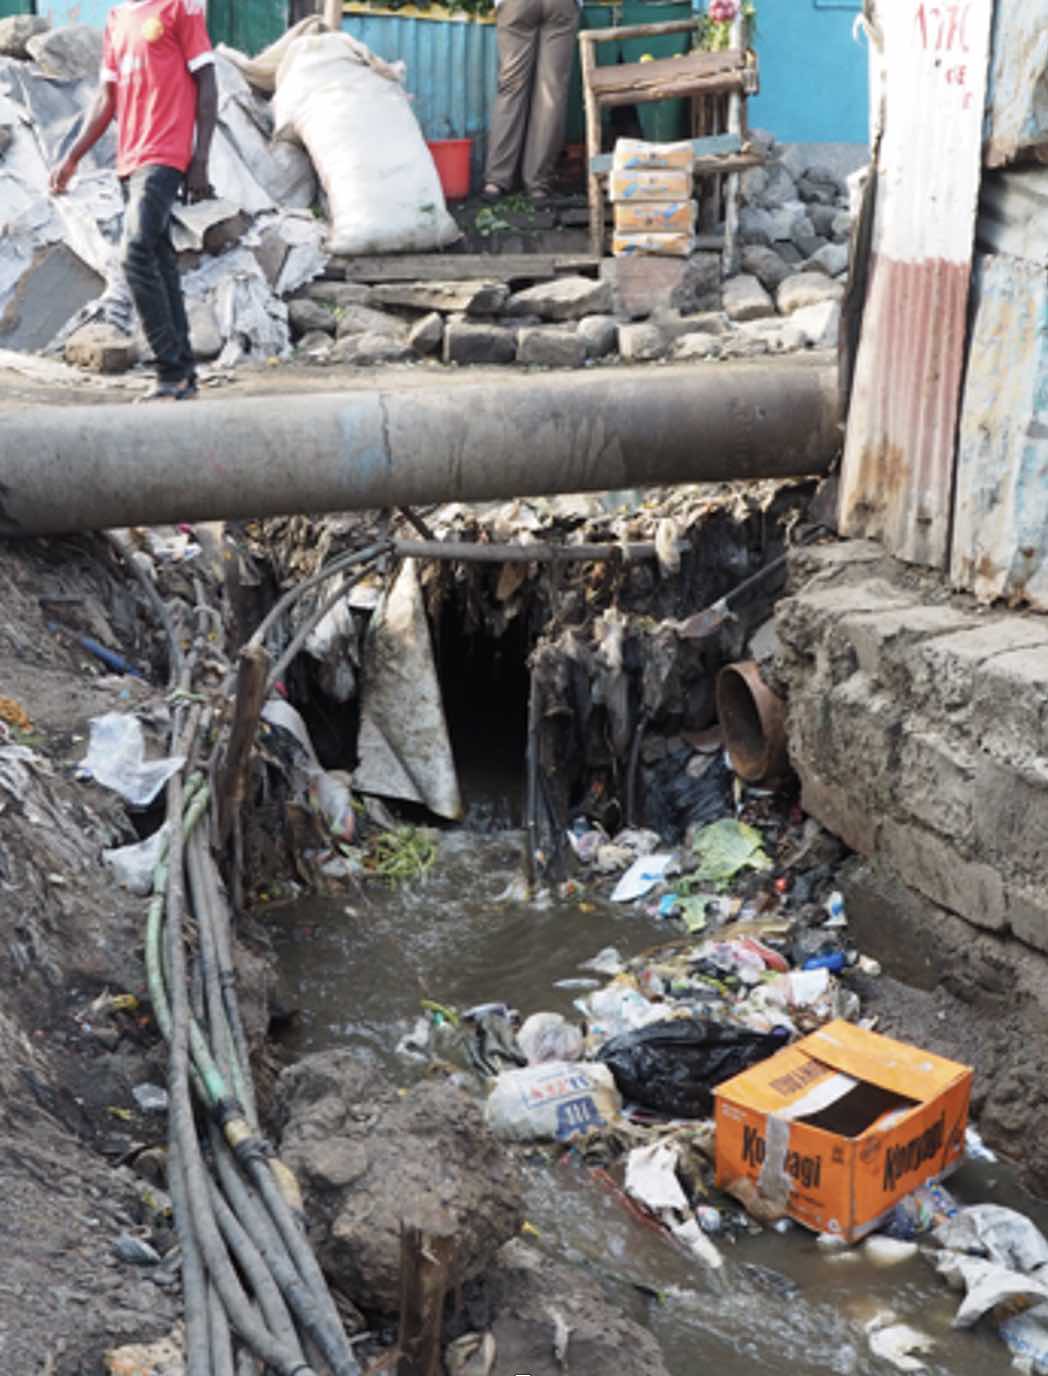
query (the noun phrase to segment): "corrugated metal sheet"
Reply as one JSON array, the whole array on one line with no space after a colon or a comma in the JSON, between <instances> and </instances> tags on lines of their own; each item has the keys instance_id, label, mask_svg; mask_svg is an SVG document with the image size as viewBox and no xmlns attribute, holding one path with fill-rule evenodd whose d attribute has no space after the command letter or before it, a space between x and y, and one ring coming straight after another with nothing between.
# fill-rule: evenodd
<instances>
[{"instance_id":1,"label":"corrugated metal sheet","mask_svg":"<svg viewBox=\"0 0 1048 1376\"><path fill-rule=\"evenodd\" d=\"M981 186L976 237L977 247L984 252L1005 253L1041 266L1048 266L1048 167L1029 167L1021 170L984 172Z\"/></svg>"},{"instance_id":2,"label":"corrugated metal sheet","mask_svg":"<svg viewBox=\"0 0 1048 1376\"><path fill-rule=\"evenodd\" d=\"M496 28L492 20L478 21L459 14L436 19L413 9L382 11L350 4L344 12L343 29L366 44L373 51L391 62L402 58L407 68L406 88L412 96L415 111L426 139L473 138L472 155L474 178L481 177L487 136L495 94L497 70Z\"/></svg>"},{"instance_id":3,"label":"corrugated metal sheet","mask_svg":"<svg viewBox=\"0 0 1048 1376\"><path fill-rule=\"evenodd\" d=\"M1048 143L1048 0L998 0L995 15L985 158L988 166L997 167L1014 161L1023 153Z\"/></svg>"},{"instance_id":4,"label":"corrugated metal sheet","mask_svg":"<svg viewBox=\"0 0 1048 1376\"><path fill-rule=\"evenodd\" d=\"M71 24L88 24L100 29L104 28L107 16L116 0L36 0L35 13L49 19L54 27Z\"/></svg>"},{"instance_id":5,"label":"corrugated metal sheet","mask_svg":"<svg viewBox=\"0 0 1048 1376\"><path fill-rule=\"evenodd\" d=\"M953 583L987 601L1002 598L1048 611L1048 275L1043 268L1002 255L979 259L975 288L978 302L970 352L960 433L955 528L951 566Z\"/></svg>"},{"instance_id":6,"label":"corrugated metal sheet","mask_svg":"<svg viewBox=\"0 0 1048 1376\"><path fill-rule=\"evenodd\" d=\"M877 164L878 189L868 289L848 419L841 487L841 524L847 534L880 538L891 552L908 561L944 568L948 557L956 427L964 356L971 260L979 182L982 121L986 89L992 0L973 0L957 5L937 5L909 0L878 2L873 18L883 40L884 122Z\"/></svg>"}]
</instances>

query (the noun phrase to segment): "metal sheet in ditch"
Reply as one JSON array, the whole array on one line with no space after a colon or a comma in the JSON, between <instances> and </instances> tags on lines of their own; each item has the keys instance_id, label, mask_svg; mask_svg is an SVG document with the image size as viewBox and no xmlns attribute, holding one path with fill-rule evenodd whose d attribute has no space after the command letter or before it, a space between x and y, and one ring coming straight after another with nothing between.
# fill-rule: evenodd
<instances>
[{"instance_id":1,"label":"metal sheet in ditch","mask_svg":"<svg viewBox=\"0 0 1048 1376\"><path fill-rule=\"evenodd\" d=\"M892 553L910 562L945 568L948 556L956 426L959 409L975 219L979 184L992 0L943 5L894 0L876 5L875 20L883 39L884 123L877 165L878 191L868 290L847 427L841 489L841 524L846 534L880 539Z\"/></svg>"},{"instance_id":2,"label":"metal sheet in ditch","mask_svg":"<svg viewBox=\"0 0 1048 1376\"><path fill-rule=\"evenodd\" d=\"M1012 604L1024 603L1048 611L1048 274L1043 268L1001 255L979 258L975 281L977 303L960 428L955 526L950 575L955 586L975 593L982 602L1004 597Z\"/></svg>"},{"instance_id":3,"label":"metal sheet in ditch","mask_svg":"<svg viewBox=\"0 0 1048 1376\"><path fill-rule=\"evenodd\" d=\"M994 20L993 47L987 117L987 138L984 154L987 166L1003 166L1036 149L1048 147L1048 0L999 0Z\"/></svg>"}]
</instances>

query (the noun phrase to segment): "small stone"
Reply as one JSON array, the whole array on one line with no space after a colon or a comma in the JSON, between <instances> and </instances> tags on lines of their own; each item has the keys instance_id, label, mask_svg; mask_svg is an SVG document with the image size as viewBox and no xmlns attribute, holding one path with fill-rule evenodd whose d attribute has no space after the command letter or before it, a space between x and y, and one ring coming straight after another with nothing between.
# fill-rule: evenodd
<instances>
[{"instance_id":1,"label":"small stone","mask_svg":"<svg viewBox=\"0 0 1048 1376\"><path fill-rule=\"evenodd\" d=\"M805 348L808 342L805 332L794 324L791 320L784 320L777 316L773 319L758 320L741 325L739 330L752 337L760 336L767 342L767 352L774 353L793 352Z\"/></svg>"},{"instance_id":2,"label":"small stone","mask_svg":"<svg viewBox=\"0 0 1048 1376\"><path fill-rule=\"evenodd\" d=\"M761 245L748 245L742 249L740 260L743 272L757 278L766 291L774 292L785 278L791 274L791 268L777 251L769 247Z\"/></svg>"},{"instance_id":3,"label":"small stone","mask_svg":"<svg viewBox=\"0 0 1048 1376\"><path fill-rule=\"evenodd\" d=\"M526 328L519 331L517 339L517 360L518 364L556 368L578 368L584 364L587 353L586 343L572 330L543 326Z\"/></svg>"},{"instance_id":4,"label":"small stone","mask_svg":"<svg viewBox=\"0 0 1048 1376\"><path fill-rule=\"evenodd\" d=\"M790 323L802 331L808 344L814 348L823 349L836 348L838 341L841 311L840 303L835 300L827 300L820 303L796 309L790 315Z\"/></svg>"},{"instance_id":5,"label":"small stone","mask_svg":"<svg viewBox=\"0 0 1048 1376\"><path fill-rule=\"evenodd\" d=\"M618 340L618 328L616 320L610 315L594 315L584 317L578 322L577 335L584 343L588 357L596 359L603 358L615 351Z\"/></svg>"},{"instance_id":6,"label":"small stone","mask_svg":"<svg viewBox=\"0 0 1048 1376\"><path fill-rule=\"evenodd\" d=\"M747 275L740 275L729 280L724 284L723 291L724 311L731 320L738 322L764 319L776 314L775 303L756 277Z\"/></svg>"},{"instance_id":7,"label":"small stone","mask_svg":"<svg viewBox=\"0 0 1048 1376\"><path fill-rule=\"evenodd\" d=\"M288 318L293 340L315 331L322 331L333 336L336 332L338 321L334 310L320 302L306 298L296 298L288 302Z\"/></svg>"},{"instance_id":8,"label":"small stone","mask_svg":"<svg viewBox=\"0 0 1048 1376\"><path fill-rule=\"evenodd\" d=\"M770 165L767 169L767 178L762 203L769 210L796 200L798 196L798 188L788 169L781 161Z\"/></svg>"},{"instance_id":9,"label":"small stone","mask_svg":"<svg viewBox=\"0 0 1048 1376\"><path fill-rule=\"evenodd\" d=\"M685 314L673 309L659 309L652 313L651 322L657 326L667 341L672 342L686 335L701 333L716 336L724 334L730 327L726 315L720 311L710 311L693 314Z\"/></svg>"},{"instance_id":10,"label":"small stone","mask_svg":"<svg viewBox=\"0 0 1048 1376\"><path fill-rule=\"evenodd\" d=\"M76 331L66 342L64 350L65 361L72 366L102 374L124 373L137 363L138 351L134 340L112 326L101 324L88 324Z\"/></svg>"},{"instance_id":11,"label":"small stone","mask_svg":"<svg viewBox=\"0 0 1048 1376\"><path fill-rule=\"evenodd\" d=\"M405 322L388 314L364 306L352 305L343 308L337 319L337 338L342 339L353 335L372 334L397 339L406 339L407 329Z\"/></svg>"},{"instance_id":12,"label":"small stone","mask_svg":"<svg viewBox=\"0 0 1048 1376\"><path fill-rule=\"evenodd\" d=\"M29 54L26 45L29 40L48 31L50 27L50 21L45 18L28 14L19 14L0 20L0 56L6 56L21 60L28 60Z\"/></svg>"},{"instance_id":13,"label":"small stone","mask_svg":"<svg viewBox=\"0 0 1048 1376\"><path fill-rule=\"evenodd\" d=\"M831 237L837 242L847 242L850 238L852 226L852 217L848 211L838 211L833 218L830 228Z\"/></svg>"},{"instance_id":14,"label":"small stone","mask_svg":"<svg viewBox=\"0 0 1048 1376\"><path fill-rule=\"evenodd\" d=\"M333 348L332 355L333 360L359 366L369 366L407 361L416 356L406 338L395 338L380 332L367 332L360 334L343 336Z\"/></svg>"},{"instance_id":15,"label":"small stone","mask_svg":"<svg viewBox=\"0 0 1048 1376\"><path fill-rule=\"evenodd\" d=\"M822 246L804 265L804 270L821 272L830 277L838 277L847 272L849 263L849 252L846 245L833 243Z\"/></svg>"},{"instance_id":16,"label":"small stone","mask_svg":"<svg viewBox=\"0 0 1048 1376\"><path fill-rule=\"evenodd\" d=\"M805 202L831 206L835 205L838 197L837 187L816 182L805 176L797 184L797 191Z\"/></svg>"},{"instance_id":17,"label":"small stone","mask_svg":"<svg viewBox=\"0 0 1048 1376\"><path fill-rule=\"evenodd\" d=\"M761 205L768 182L768 172L764 166L757 166L746 169L740 176L740 194L744 205Z\"/></svg>"},{"instance_id":18,"label":"small stone","mask_svg":"<svg viewBox=\"0 0 1048 1376\"><path fill-rule=\"evenodd\" d=\"M316 281L306 285L299 294L315 301L321 302L335 308L357 305L365 306L369 304L371 288L364 284L352 282Z\"/></svg>"},{"instance_id":19,"label":"small stone","mask_svg":"<svg viewBox=\"0 0 1048 1376\"><path fill-rule=\"evenodd\" d=\"M299 353L313 361L325 361L331 352L334 341L330 335L322 331L311 331L299 339L296 346Z\"/></svg>"},{"instance_id":20,"label":"small stone","mask_svg":"<svg viewBox=\"0 0 1048 1376\"><path fill-rule=\"evenodd\" d=\"M688 361L717 357L721 351L721 341L712 335L701 333L692 333L680 337L674 344L672 354L674 359Z\"/></svg>"},{"instance_id":21,"label":"small stone","mask_svg":"<svg viewBox=\"0 0 1048 1376\"><path fill-rule=\"evenodd\" d=\"M813 224L806 214L795 219L789 236L790 240L805 257L809 257L820 246L822 241L815 232ZM815 246L811 247L814 241Z\"/></svg>"},{"instance_id":22,"label":"small stone","mask_svg":"<svg viewBox=\"0 0 1048 1376\"><path fill-rule=\"evenodd\" d=\"M664 357L666 352L666 342L662 333L656 325L649 323L633 323L619 325L619 352L624 360L635 362L653 361Z\"/></svg>"},{"instance_id":23,"label":"small stone","mask_svg":"<svg viewBox=\"0 0 1048 1376\"><path fill-rule=\"evenodd\" d=\"M611 286L607 281L581 277L565 277L551 282L541 283L516 293L509 300L506 312L509 316L536 315L545 320L555 321L576 320L588 315L609 312L612 308Z\"/></svg>"},{"instance_id":24,"label":"small stone","mask_svg":"<svg viewBox=\"0 0 1048 1376\"><path fill-rule=\"evenodd\" d=\"M765 209L755 206L744 206L740 208L738 219L738 234L739 242L744 245L758 245L769 246L777 236L774 232L775 227L771 214ZM782 237L788 238L788 230Z\"/></svg>"},{"instance_id":25,"label":"small stone","mask_svg":"<svg viewBox=\"0 0 1048 1376\"><path fill-rule=\"evenodd\" d=\"M719 310L721 306L722 268L722 257L720 253L696 253L684 260L683 271L677 286L671 291L669 305L685 314L691 314L702 311Z\"/></svg>"},{"instance_id":26,"label":"small stone","mask_svg":"<svg viewBox=\"0 0 1048 1376\"><path fill-rule=\"evenodd\" d=\"M209 301L197 299L187 302L186 307L192 351L195 360L204 362L214 360L221 352L224 342L215 311Z\"/></svg>"},{"instance_id":27,"label":"small stone","mask_svg":"<svg viewBox=\"0 0 1048 1376\"><path fill-rule=\"evenodd\" d=\"M815 204L808 207L808 215L817 234L828 239L832 237L832 226L839 213L835 206L831 206Z\"/></svg>"},{"instance_id":28,"label":"small stone","mask_svg":"<svg viewBox=\"0 0 1048 1376\"><path fill-rule=\"evenodd\" d=\"M771 243L792 242L797 231L813 232L804 206L799 202L792 202L771 211L765 211L770 228L770 239Z\"/></svg>"},{"instance_id":29,"label":"small stone","mask_svg":"<svg viewBox=\"0 0 1048 1376\"><path fill-rule=\"evenodd\" d=\"M721 357L727 359L743 359L766 355L771 351L768 336L763 332L748 332L741 329L721 342Z\"/></svg>"},{"instance_id":30,"label":"small stone","mask_svg":"<svg viewBox=\"0 0 1048 1376\"><path fill-rule=\"evenodd\" d=\"M791 314L796 310L828 302L839 302L845 290L840 282L827 278L824 274L816 272L802 272L785 280L780 286L777 293L778 310L785 315Z\"/></svg>"},{"instance_id":31,"label":"small stone","mask_svg":"<svg viewBox=\"0 0 1048 1376\"><path fill-rule=\"evenodd\" d=\"M804 179L811 183L832 189L835 195L842 195L846 193L846 184L829 165L812 164L805 170Z\"/></svg>"},{"instance_id":32,"label":"small stone","mask_svg":"<svg viewBox=\"0 0 1048 1376\"><path fill-rule=\"evenodd\" d=\"M513 362L516 356L516 337L514 332L495 325L477 324L455 321L449 321L445 329L443 345L444 363L471 364L503 364Z\"/></svg>"},{"instance_id":33,"label":"small stone","mask_svg":"<svg viewBox=\"0 0 1048 1376\"><path fill-rule=\"evenodd\" d=\"M439 352L444 339L444 319L437 311L433 311L419 319L411 328L408 337L411 346L419 355L428 356Z\"/></svg>"},{"instance_id":34,"label":"small stone","mask_svg":"<svg viewBox=\"0 0 1048 1376\"><path fill-rule=\"evenodd\" d=\"M446 314L460 312L473 316L490 316L498 314L505 305L510 295L509 289L502 281L467 281L447 282L387 283L374 286L369 290L368 304L374 306L390 305L429 311L440 311Z\"/></svg>"}]
</instances>

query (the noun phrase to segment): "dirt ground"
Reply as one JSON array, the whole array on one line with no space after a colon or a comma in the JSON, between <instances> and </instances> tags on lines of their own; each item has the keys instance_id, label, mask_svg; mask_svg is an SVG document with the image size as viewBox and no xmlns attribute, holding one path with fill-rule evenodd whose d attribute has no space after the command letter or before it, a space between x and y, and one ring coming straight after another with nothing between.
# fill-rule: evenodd
<instances>
[{"instance_id":1,"label":"dirt ground","mask_svg":"<svg viewBox=\"0 0 1048 1376\"><path fill-rule=\"evenodd\" d=\"M164 1083L165 1057L145 996L142 948L146 904L116 889L98 860L101 848L133 839L125 811L116 796L75 777L85 750L89 717L146 703L162 719L164 695L138 679L113 676L78 646L67 624L89 631L96 617L116 630L130 657L149 662L149 628L100 536L0 545L0 695L25 711L0 738L0 984L0 1212L6 1255L0 1274L0 1369L12 1376L100 1376L105 1349L169 1333L179 1311L179 1288L165 1269L145 1271L117 1258L112 1248L121 1234L155 1238L133 1161L148 1161L148 1149L163 1143L165 1118L140 1111L132 1092L135 1086ZM943 988L932 970L924 990L871 980L868 998L885 1030L991 1067L1010 1089L994 1110L997 1140L1023 1155L1023 1103L1031 1077L1022 1027L1002 1019L1002 1000L965 998L963 987ZM138 1003L106 1016L91 1006L102 995L133 995ZM256 1030L264 1024L265 1010L257 1006L251 1012ZM1034 1178L1048 1183L1039 1163Z\"/></svg>"}]
</instances>

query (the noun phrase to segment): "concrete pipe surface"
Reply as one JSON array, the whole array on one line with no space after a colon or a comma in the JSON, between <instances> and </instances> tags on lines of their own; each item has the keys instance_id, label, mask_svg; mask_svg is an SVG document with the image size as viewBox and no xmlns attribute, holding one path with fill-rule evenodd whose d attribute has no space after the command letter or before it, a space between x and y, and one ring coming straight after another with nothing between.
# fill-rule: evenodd
<instances>
[{"instance_id":1,"label":"concrete pipe surface","mask_svg":"<svg viewBox=\"0 0 1048 1376\"><path fill-rule=\"evenodd\" d=\"M607 370L586 373L530 375L476 381L455 380L337 394L298 393L145 405L39 406L0 412L0 536L55 535L102 528L310 512L391 508L404 505L648 487L683 482L780 478L823 474L839 449L835 368L813 362Z\"/></svg>"}]
</instances>

